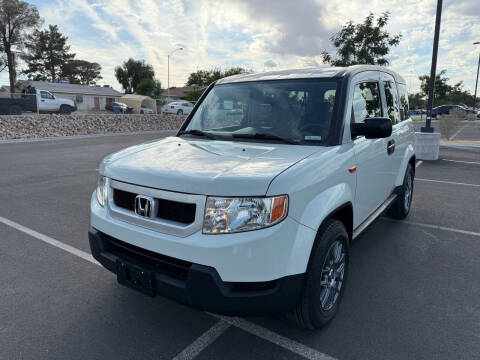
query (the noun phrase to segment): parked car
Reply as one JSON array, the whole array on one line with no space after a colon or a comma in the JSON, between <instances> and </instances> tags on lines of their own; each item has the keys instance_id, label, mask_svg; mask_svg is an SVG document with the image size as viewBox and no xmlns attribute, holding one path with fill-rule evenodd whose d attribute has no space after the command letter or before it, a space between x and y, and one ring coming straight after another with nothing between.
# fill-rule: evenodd
<instances>
[{"instance_id":1,"label":"parked car","mask_svg":"<svg viewBox=\"0 0 480 360\"><path fill-rule=\"evenodd\" d=\"M420 115L422 114L422 110L420 109L413 109L415 110L410 110L409 113L411 116L414 115Z\"/></svg>"},{"instance_id":2,"label":"parked car","mask_svg":"<svg viewBox=\"0 0 480 360\"><path fill-rule=\"evenodd\" d=\"M70 114L78 109L73 100L56 97L51 92L44 90L37 90L33 88L32 92L24 92L20 94L13 94L13 97L4 98L0 98L0 114L20 115L24 112L56 113L65 114Z\"/></svg>"},{"instance_id":3,"label":"parked car","mask_svg":"<svg viewBox=\"0 0 480 360\"><path fill-rule=\"evenodd\" d=\"M122 113L126 113L127 111L128 106L126 104L119 102L110 102L105 105L105 110L112 111L113 113L114 109L113 110L114 106L120 107Z\"/></svg>"},{"instance_id":4,"label":"parked car","mask_svg":"<svg viewBox=\"0 0 480 360\"><path fill-rule=\"evenodd\" d=\"M188 115L192 110L194 105L190 102L184 101L175 101L163 106L162 109L162 113L167 113L181 115Z\"/></svg>"},{"instance_id":5,"label":"parked car","mask_svg":"<svg viewBox=\"0 0 480 360\"><path fill-rule=\"evenodd\" d=\"M116 274L118 282L150 296L161 295L203 310L229 315L278 314L286 312L302 326L311 329L320 328L332 320L339 308L348 277L350 245L385 210L391 218L404 219L409 213L412 200L415 170L414 129L409 113L405 80L399 74L382 67L365 65L333 69L293 70L223 78L208 88L204 98L175 136L135 146L106 157L100 164L98 185L91 197L91 226L89 237L92 254L104 267ZM235 110L236 116L225 116L229 110ZM382 236L389 241L387 228Z\"/></svg>"},{"instance_id":6,"label":"parked car","mask_svg":"<svg viewBox=\"0 0 480 360\"><path fill-rule=\"evenodd\" d=\"M462 111L468 114L469 113L473 113L473 109L466 108L460 105L442 105L432 109L432 117L434 118L438 116L436 115L446 115L450 114L450 110L455 109Z\"/></svg>"},{"instance_id":7,"label":"parked car","mask_svg":"<svg viewBox=\"0 0 480 360\"><path fill-rule=\"evenodd\" d=\"M142 107L140 111L141 114L152 114L155 112L152 109L148 108L146 108Z\"/></svg>"}]
</instances>

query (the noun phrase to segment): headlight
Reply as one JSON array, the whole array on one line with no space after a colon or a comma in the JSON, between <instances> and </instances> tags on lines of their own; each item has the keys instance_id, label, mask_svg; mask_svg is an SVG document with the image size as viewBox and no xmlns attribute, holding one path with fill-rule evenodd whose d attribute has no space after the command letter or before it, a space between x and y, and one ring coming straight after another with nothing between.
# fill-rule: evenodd
<instances>
[{"instance_id":1,"label":"headlight","mask_svg":"<svg viewBox=\"0 0 480 360\"><path fill-rule=\"evenodd\" d=\"M108 194L108 178L107 178L103 176L99 176L99 177L96 190L96 194L98 203L103 207L106 205Z\"/></svg>"},{"instance_id":2,"label":"headlight","mask_svg":"<svg viewBox=\"0 0 480 360\"><path fill-rule=\"evenodd\" d=\"M284 196L257 198L233 198L207 197L203 229L203 234L228 233L232 233L259 229L271 226L281 221L286 217L288 210L288 196Z\"/></svg>"}]
</instances>

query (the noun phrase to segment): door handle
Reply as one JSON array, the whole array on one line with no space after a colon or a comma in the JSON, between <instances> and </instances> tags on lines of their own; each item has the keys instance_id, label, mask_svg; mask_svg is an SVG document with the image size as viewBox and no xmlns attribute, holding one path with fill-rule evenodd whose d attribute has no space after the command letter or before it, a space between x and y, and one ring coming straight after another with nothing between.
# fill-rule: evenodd
<instances>
[{"instance_id":1,"label":"door handle","mask_svg":"<svg viewBox=\"0 0 480 360\"><path fill-rule=\"evenodd\" d=\"M390 155L394 152L395 148L395 142L392 138L392 140L388 141L387 146L387 151L388 155Z\"/></svg>"}]
</instances>

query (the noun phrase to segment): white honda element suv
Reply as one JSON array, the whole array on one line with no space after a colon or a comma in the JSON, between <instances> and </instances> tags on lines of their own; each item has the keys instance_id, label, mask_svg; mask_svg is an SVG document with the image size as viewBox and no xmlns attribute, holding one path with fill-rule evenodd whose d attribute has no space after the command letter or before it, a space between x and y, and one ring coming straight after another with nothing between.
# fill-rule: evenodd
<instances>
[{"instance_id":1,"label":"white honda element suv","mask_svg":"<svg viewBox=\"0 0 480 360\"><path fill-rule=\"evenodd\" d=\"M98 186L91 199L91 226L89 237L92 254L104 267L116 274L118 282L152 296L162 295L199 309L229 315L266 314L288 314L303 327L318 328L330 321L338 310L345 288L349 266L349 251L352 241L377 217L385 211L393 218L402 219L408 215L411 206L415 168L414 131L409 113L405 81L401 76L383 67L373 66L354 66L345 68L331 67L238 75L222 79L209 86L175 136L132 147L106 157L100 165Z\"/></svg>"}]
</instances>

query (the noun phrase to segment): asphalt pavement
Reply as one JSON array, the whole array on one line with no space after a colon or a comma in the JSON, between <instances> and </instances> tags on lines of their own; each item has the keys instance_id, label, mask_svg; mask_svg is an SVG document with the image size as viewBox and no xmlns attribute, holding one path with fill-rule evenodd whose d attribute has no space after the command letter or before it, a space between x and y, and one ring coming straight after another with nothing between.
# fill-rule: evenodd
<instances>
[{"instance_id":1,"label":"asphalt pavement","mask_svg":"<svg viewBox=\"0 0 480 360\"><path fill-rule=\"evenodd\" d=\"M480 152L442 150L439 161L418 163L413 204L408 221L393 221L386 218L379 219L359 237L352 248L349 280L340 311L332 323L323 330L314 332L302 330L286 320L265 317L245 318L221 318L183 306L161 297L150 298L117 284L115 276L88 259L89 200L96 183L98 164L105 155L131 145L158 138L161 134L143 134L0 144L0 359L173 359L249 359L253 358L272 359L406 359L478 359L480 352L480 183Z\"/></svg>"}]
</instances>

